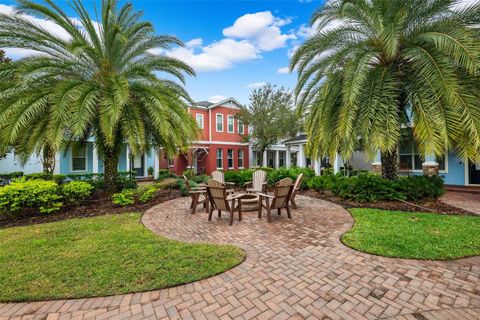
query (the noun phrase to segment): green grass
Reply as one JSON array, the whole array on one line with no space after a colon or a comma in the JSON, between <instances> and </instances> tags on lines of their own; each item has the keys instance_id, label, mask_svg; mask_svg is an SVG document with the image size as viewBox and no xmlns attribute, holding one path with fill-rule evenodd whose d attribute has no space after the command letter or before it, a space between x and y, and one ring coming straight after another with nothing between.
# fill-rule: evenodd
<instances>
[{"instance_id":1,"label":"green grass","mask_svg":"<svg viewBox=\"0 0 480 320\"><path fill-rule=\"evenodd\" d=\"M135 213L66 220L59 222L12 228L0 230L0 301L27 301L64 298L73 298L110 295L163 288L191 282L215 275L233 267L242 262L245 256L244 251L236 247L204 244L191 244L170 240L156 235L148 230L139 222L141 214Z\"/></svg>"},{"instance_id":2,"label":"green grass","mask_svg":"<svg viewBox=\"0 0 480 320\"><path fill-rule=\"evenodd\" d=\"M439 260L443 260L480 255L480 217L468 216L457 216L426 213L415 213L362 208L350 210L355 220L355 224L353 228L342 236L342 242L348 246L363 252L390 257Z\"/></svg>"}]
</instances>

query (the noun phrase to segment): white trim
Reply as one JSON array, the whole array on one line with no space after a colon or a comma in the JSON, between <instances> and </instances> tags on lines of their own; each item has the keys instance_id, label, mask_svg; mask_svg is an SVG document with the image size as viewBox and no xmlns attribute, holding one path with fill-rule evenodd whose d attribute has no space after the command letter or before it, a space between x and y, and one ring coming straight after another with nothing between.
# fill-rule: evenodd
<instances>
[{"instance_id":1,"label":"white trim","mask_svg":"<svg viewBox=\"0 0 480 320\"><path fill-rule=\"evenodd\" d=\"M235 133L235 120L233 115L227 115L227 133ZM232 119L232 131L230 131L230 119Z\"/></svg>"},{"instance_id":2,"label":"white trim","mask_svg":"<svg viewBox=\"0 0 480 320\"><path fill-rule=\"evenodd\" d=\"M159 173L160 167L159 153L158 153L156 149L154 152L154 178L157 178Z\"/></svg>"},{"instance_id":3,"label":"white trim","mask_svg":"<svg viewBox=\"0 0 480 320\"><path fill-rule=\"evenodd\" d=\"M296 141L286 142L282 143L285 145L291 145L306 144L307 142L307 140L300 140Z\"/></svg>"},{"instance_id":4,"label":"white trim","mask_svg":"<svg viewBox=\"0 0 480 320\"><path fill-rule=\"evenodd\" d=\"M209 114L209 137L208 141L211 141L212 139L212 123L211 114L212 116L211 110L208 110Z\"/></svg>"},{"instance_id":5,"label":"white trim","mask_svg":"<svg viewBox=\"0 0 480 320\"><path fill-rule=\"evenodd\" d=\"M98 166L99 161L98 154L98 150L94 143L93 147L92 160L93 163L92 168L92 172L95 173L99 173L99 164Z\"/></svg>"},{"instance_id":6,"label":"white trim","mask_svg":"<svg viewBox=\"0 0 480 320\"><path fill-rule=\"evenodd\" d=\"M216 162L217 169L223 169L223 149L221 148L217 148L215 152L216 158L215 160ZM219 160L221 159L222 167L218 167L217 164L218 166L218 160ZM220 150L221 152L221 158L219 158L218 155L218 151Z\"/></svg>"},{"instance_id":7,"label":"white trim","mask_svg":"<svg viewBox=\"0 0 480 320\"><path fill-rule=\"evenodd\" d=\"M70 172L75 173L87 173L88 171L89 166L88 165L88 154L89 156L88 149L88 143L86 142L73 142L76 143L84 143L85 145L85 169L83 170L73 170L73 145L70 146Z\"/></svg>"},{"instance_id":8,"label":"white trim","mask_svg":"<svg viewBox=\"0 0 480 320\"><path fill-rule=\"evenodd\" d=\"M207 107L210 109L221 106L224 107L234 109L241 109L239 108L243 105L242 104L232 97L231 97L224 100L211 105L211 106ZM230 105L224 105L228 102L230 102ZM238 105L235 107L232 105L234 104Z\"/></svg>"},{"instance_id":9,"label":"white trim","mask_svg":"<svg viewBox=\"0 0 480 320\"><path fill-rule=\"evenodd\" d=\"M216 132L224 132L224 115L221 113L216 113L215 116L215 126ZM222 125L222 129L220 130L218 130L218 116L221 116L222 120L221 121Z\"/></svg>"},{"instance_id":10,"label":"white trim","mask_svg":"<svg viewBox=\"0 0 480 320\"><path fill-rule=\"evenodd\" d=\"M229 170L232 169L234 169L235 165L234 161L235 157L234 155L235 151L234 149L227 149L227 166ZM230 160L228 156L229 156L229 151L233 151L231 152L232 156L232 166L229 166L228 161Z\"/></svg>"},{"instance_id":11,"label":"white trim","mask_svg":"<svg viewBox=\"0 0 480 320\"><path fill-rule=\"evenodd\" d=\"M242 166L238 166L238 167L239 169L243 169L245 164L244 162L245 160L244 161L245 155L245 153L243 149L237 149L237 165L238 165L238 161L241 159L242 161ZM240 151L242 155L242 156L240 159Z\"/></svg>"},{"instance_id":12,"label":"white trim","mask_svg":"<svg viewBox=\"0 0 480 320\"><path fill-rule=\"evenodd\" d=\"M126 146L126 171L129 172L130 172L130 149L128 143Z\"/></svg>"},{"instance_id":13,"label":"white trim","mask_svg":"<svg viewBox=\"0 0 480 320\"><path fill-rule=\"evenodd\" d=\"M469 165L470 161L468 160L466 161L464 161L464 168L465 178L464 185L467 186L480 186L480 184L471 184L469 180L470 180L469 167Z\"/></svg>"},{"instance_id":14,"label":"white trim","mask_svg":"<svg viewBox=\"0 0 480 320\"><path fill-rule=\"evenodd\" d=\"M204 115L199 113L198 112L195 116L195 118L198 128L203 130L205 126L204 123ZM199 118L201 119L201 127L198 122Z\"/></svg>"},{"instance_id":15,"label":"white trim","mask_svg":"<svg viewBox=\"0 0 480 320\"><path fill-rule=\"evenodd\" d=\"M219 141L203 141L199 140L201 141L193 141L192 145L193 144L201 144L220 145L231 145L244 146L248 146L249 144L248 142L242 143L237 142Z\"/></svg>"}]
</instances>

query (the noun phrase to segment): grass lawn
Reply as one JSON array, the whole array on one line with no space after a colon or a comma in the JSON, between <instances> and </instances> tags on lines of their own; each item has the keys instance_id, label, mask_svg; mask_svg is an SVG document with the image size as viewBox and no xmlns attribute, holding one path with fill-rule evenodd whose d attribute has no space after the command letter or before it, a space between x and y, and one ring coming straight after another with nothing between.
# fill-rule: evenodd
<instances>
[{"instance_id":1,"label":"grass lawn","mask_svg":"<svg viewBox=\"0 0 480 320\"><path fill-rule=\"evenodd\" d=\"M203 244L189 244L171 240L158 236L148 230L139 222L141 214L135 213L66 220L59 222L12 228L0 230L0 301L26 301L65 298L73 298L110 295L163 288L191 282L217 274L229 269L243 261L245 253L237 247Z\"/></svg>"},{"instance_id":2,"label":"grass lawn","mask_svg":"<svg viewBox=\"0 0 480 320\"><path fill-rule=\"evenodd\" d=\"M390 257L439 260L465 257L469 256L480 255L480 217L468 216L457 216L426 213L415 213L362 208L350 210L355 220L355 224L353 228L342 236L342 241L348 246L361 251L378 255Z\"/></svg>"}]
</instances>

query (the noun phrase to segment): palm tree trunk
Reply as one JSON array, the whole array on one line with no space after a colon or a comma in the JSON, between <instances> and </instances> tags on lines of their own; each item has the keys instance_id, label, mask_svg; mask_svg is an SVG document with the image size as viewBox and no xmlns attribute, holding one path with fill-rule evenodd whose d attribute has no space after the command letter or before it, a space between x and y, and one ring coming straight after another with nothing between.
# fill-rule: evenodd
<instances>
[{"instance_id":1,"label":"palm tree trunk","mask_svg":"<svg viewBox=\"0 0 480 320\"><path fill-rule=\"evenodd\" d=\"M389 152L385 152L381 154L382 170L382 177L390 180L394 180L398 179L398 156L396 150L395 151Z\"/></svg>"},{"instance_id":2,"label":"palm tree trunk","mask_svg":"<svg viewBox=\"0 0 480 320\"><path fill-rule=\"evenodd\" d=\"M42 158L41 160L43 168L43 172L49 174L53 174L55 167L55 151L50 147L51 146L47 144L43 147L42 154Z\"/></svg>"},{"instance_id":3,"label":"palm tree trunk","mask_svg":"<svg viewBox=\"0 0 480 320\"><path fill-rule=\"evenodd\" d=\"M104 151L104 187L105 191L109 192L113 192L117 191L118 187L117 182L118 168L120 149L117 147L106 147Z\"/></svg>"}]
</instances>

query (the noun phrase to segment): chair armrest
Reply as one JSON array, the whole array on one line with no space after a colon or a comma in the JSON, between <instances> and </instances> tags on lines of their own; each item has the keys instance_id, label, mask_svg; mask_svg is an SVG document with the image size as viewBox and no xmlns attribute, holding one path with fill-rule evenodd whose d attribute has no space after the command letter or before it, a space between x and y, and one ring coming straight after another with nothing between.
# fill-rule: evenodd
<instances>
[{"instance_id":1,"label":"chair armrest","mask_svg":"<svg viewBox=\"0 0 480 320\"><path fill-rule=\"evenodd\" d=\"M204 190L193 190L188 192L190 193L188 194L204 194L207 192Z\"/></svg>"},{"instance_id":2,"label":"chair armrest","mask_svg":"<svg viewBox=\"0 0 480 320\"><path fill-rule=\"evenodd\" d=\"M204 183L199 183L198 182L197 187L206 187L208 186Z\"/></svg>"},{"instance_id":3,"label":"chair armrest","mask_svg":"<svg viewBox=\"0 0 480 320\"><path fill-rule=\"evenodd\" d=\"M244 183L244 186L250 185L254 182L250 181L248 181Z\"/></svg>"},{"instance_id":4,"label":"chair armrest","mask_svg":"<svg viewBox=\"0 0 480 320\"><path fill-rule=\"evenodd\" d=\"M261 196L259 197L264 197L272 199L275 198L274 196L265 194L263 193L257 193L257 195Z\"/></svg>"},{"instance_id":5,"label":"chair armrest","mask_svg":"<svg viewBox=\"0 0 480 320\"><path fill-rule=\"evenodd\" d=\"M235 195L231 195L227 196L227 200L232 200L240 198L244 196L244 194L233 194Z\"/></svg>"},{"instance_id":6,"label":"chair armrest","mask_svg":"<svg viewBox=\"0 0 480 320\"><path fill-rule=\"evenodd\" d=\"M231 182L225 182L225 185L235 185L235 183Z\"/></svg>"},{"instance_id":7,"label":"chair armrest","mask_svg":"<svg viewBox=\"0 0 480 320\"><path fill-rule=\"evenodd\" d=\"M203 186L196 186L198 187L193 187L190 189L195 190L206 190L206 185L205 187Z\"/></svg>"}]
</instances>

